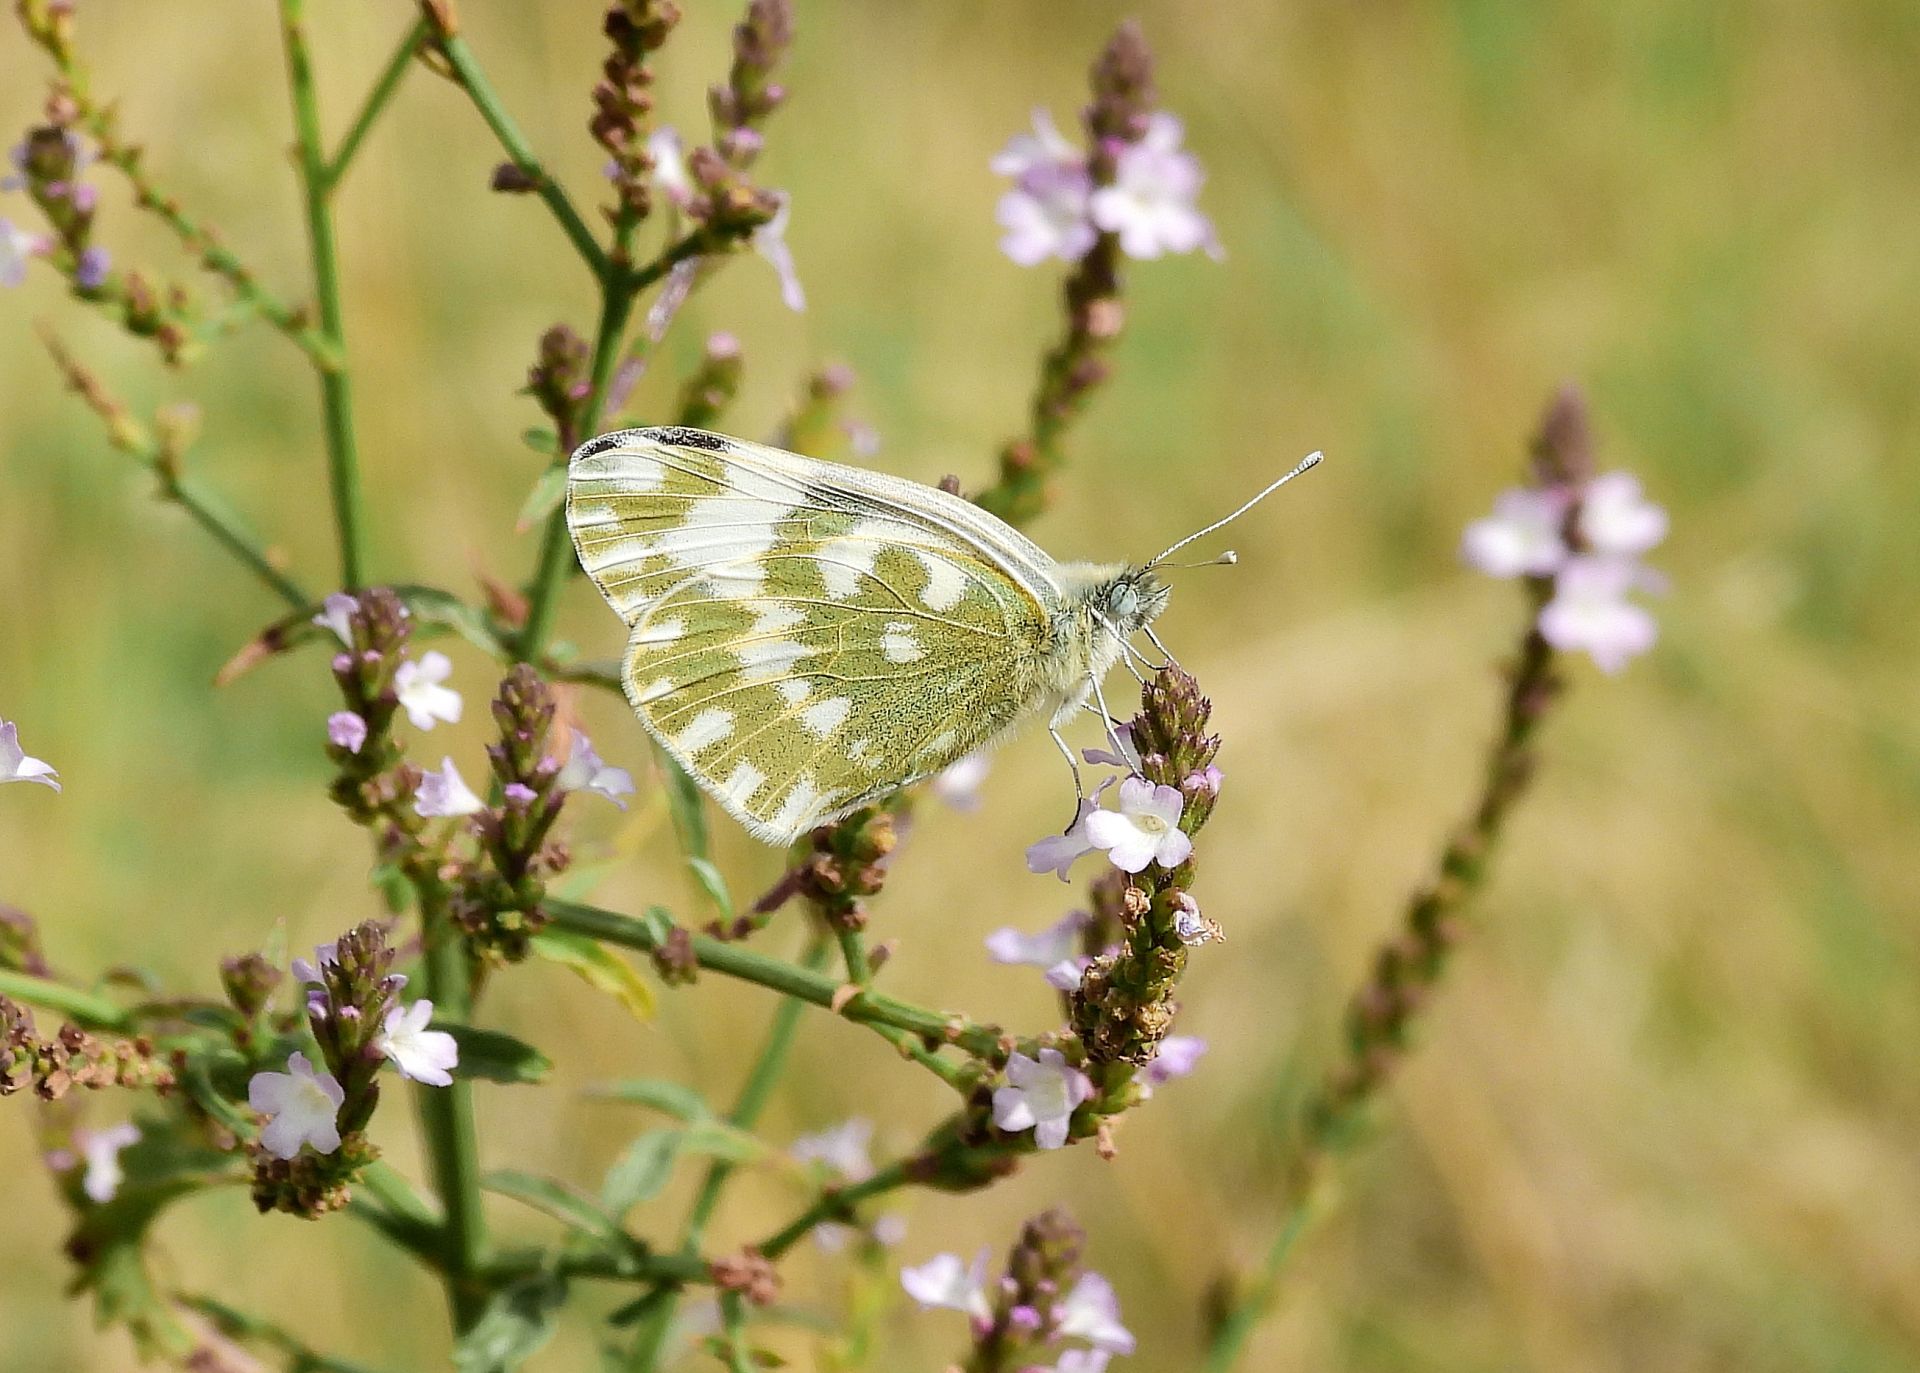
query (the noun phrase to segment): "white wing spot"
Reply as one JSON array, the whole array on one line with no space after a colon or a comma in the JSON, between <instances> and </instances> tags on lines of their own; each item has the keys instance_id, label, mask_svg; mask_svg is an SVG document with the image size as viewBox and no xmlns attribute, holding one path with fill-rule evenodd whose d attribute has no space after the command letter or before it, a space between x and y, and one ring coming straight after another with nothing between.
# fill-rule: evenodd
<instances>
[{"instance_id":1,"label":"white wing spot","mask_svg":"<svg viewBox=\"0 0 1920 1373\"><path fill-rule=\"evenodd\" d=\"M905 622L890 622L886 626L881 642L882 652L888 662L898 665L910 664L925 656L925 649Z\"/></svg>"},{"instance_id":2,"label":"white wing spot","mask_svg":"<svg viewBox=\"0 0 1920 1373\"><path fill-rule=\"evenodd\" d=\"M931 740L919 750L918 757L925 759L942 755L952 747L956 739L956 734L952 731L945 731Z\"/></svg>"},{"instance_id":3,"label":"white wing spot","mask_svg":"<svg viewBox=\"0 0 1920 1373\"><path fill-rule=\"evenodd\" d=\"M758 790L765 780L765 774L750 763L740 762L720 788L722 795L736 805L744 807L751 796Z\"/></svg>"},{"instance_id":4,"label":"white wing spot","mask_svg":"<svg viewBox=\"0 0 1920 1373\"><path fill-rule=\"evenodd\" d=\"M668 557L675 565L692 569L762 557L778 541L778 525L793 512L791 503L744 495L727 495L695 500L690 505L684 524L658 532L649 551Z\"/></svg>"},{"instance_id":5,"label":"white wing spot","mask_svg":"<svg viewBox=\"0 0 1920 1373\"><path fill-rule=\"evenodd\" d=\"M811 691L810 683L803 677L789 677L776 682L776 688L784 700L790 705L796 705L807 698Z\"/></svg>"},{"instance_id":6,"label":"white wing spot","mask_svg":"<svg viewBox=\"0 0 1920 1373\"><path fill-rule=\"evenodd\" d=\"M756 606L754 613L755 617L751 630L756 636L777 634L801 624L806 618L805 612L798 607L775 602L763 602Z\"/></svg>"},{"instance_id":7,"label":"white wing spot","mask_svg":"<svg viewBox=\"0 0 1920 1373\"><path fill-rule=\"evenodd\" d=\"M575 462L570 475L575 482L595 482L597 491L607 494L646 494L659 489L665 478L665 466L659 458L632 450L616 448L587 456Z\"/></svg>"},{"instance_id":8,"label":"white wing spot","mask_svg":"<svg viewBox=\"0 0 1920 1373\"><path fill-rule=\"evenodd\" d=\"M822 811L825 800L811 775L803 774L796 781L769 822L773 828L786 832L795 832L807 825Z\"/></svg>"},{"instance_id":9,"label":"white wing spot","mask_svg":"<svg viewBox=\"0 0 1920 1373\"><path fill-rule=\"evenodd\" d=\"M843 723L851 711L852 703L848 697L828 697L802 710L799 717L804 726L818 738L825 740Z\"/></svg>"},{"instance_id":10,"label":"white wing spot","mask_svg":"<svg viewBox=\"0 0 1920 1373\"><path fill-rule=\"evenodd\" d=\"M632 637L631 643L652 645L674 643L685 634L685 621L678 618L664 620L636 631Z\"/></svg>"},{"instance_id":11,"label":"white wing spot","mask_svg":"<svg viewBox=\"0 0 1920 1373\"><path fill-rule=\"evenodd\" d=\"M967 576L958 566L928 551L918 548L909 550L924 566L928 575L927 585L919 593L921 601L931 609L942 612L952 609L964 598L967 585Z\"/></svg>"},{"instance_id":12,"label":"white wing spot","mask_svg":"<svg viewBox=\"0 0 1920 1373\"><path fill-rule=\"evenodd\" d=\"M812 655L812 650L800 642L789 639L746 641L735 651L745 676L752 680L762 680L783 675L797 662Z\"/></svg>"},{"instance_id":13,"label":"white wing spot","mask_svg":"<svg viewBox=\"0 0 1920 1373\"><path fill-rule=\"evenodd\" d=\"M629 536L609 540L581 550L582 567L589 572L599 572L611 568L639 562L657 553L653 538L646 536Z\"/></svg>"},{"instance_id":14,"label":"white wing spot","mask_svg":"<svg viewBox=\"0 0 1920 1373\"><path fill-rule=\"evenodd\" d=\"M688 725L674 740L675 747L685 754L692 755L730 737L734 729L734 715L732 711L720 708L709 708L698 713Z\"/></svg>"},{"instance_id":15,"label":"white wing spot","mask_svg":"<svg viewBox=\"0 0 1920 1373\"><path fill-rule=\"evenodd\" d=\"M636 695L636 702L641 703L648 703L666 696L674 690L674 681L662 677L639 691Z\"/></svg>"}]
</instances>

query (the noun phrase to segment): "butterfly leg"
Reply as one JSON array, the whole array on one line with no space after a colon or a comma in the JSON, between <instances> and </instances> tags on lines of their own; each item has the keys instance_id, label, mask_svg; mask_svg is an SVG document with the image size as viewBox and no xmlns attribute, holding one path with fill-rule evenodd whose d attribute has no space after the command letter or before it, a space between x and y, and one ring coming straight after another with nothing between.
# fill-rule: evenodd
<instances>
[{"instance_id":1,"label":"butterfly leg","mask_svg":"<svg viewBox=\"0 0 1920 1373\"><path fill-rule=\"evenodd\" d=\"M1150 625L1142 626L1143 632L1156 649L1162 653L1166 660L1157 670L1163 670L1167 667L1178 666L1178 661L1167 647L1154 632Z\"/></svg>"},{"instance_id":2,"label":"butterfly leg","mask_svg":"<svg viewBox=\"0 0 1920 1373\"><path fill-rule=\"evenodd\" d=\"M1119 736L1111 713L1105 701L1099 677L1090 673L1089 678L1093 695L1115 755L1123 758L1127 757L1127 750Z\"/></svg>"},{"instance_id":3,"label":"butterfly leg","mask_svg":"<svg viewBox=\"0 0 1920 1373\"><path fill-rule=\"evenodd\" d=\"M1064 833L1071 830L1073 826L1079 822L1085 795L1078 759L1059 731L1057 725L1050 724L1048 728L1049 734L1068 762L1072 773L1076 796L1074 815Z\"/></svg>"}]
</instances>

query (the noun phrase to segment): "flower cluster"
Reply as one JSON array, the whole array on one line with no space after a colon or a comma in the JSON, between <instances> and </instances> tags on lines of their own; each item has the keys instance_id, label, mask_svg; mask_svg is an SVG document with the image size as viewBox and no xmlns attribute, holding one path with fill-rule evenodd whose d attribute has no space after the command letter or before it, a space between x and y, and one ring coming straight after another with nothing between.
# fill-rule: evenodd
<instances>
[{"instance_id":1,"label":"flower cluster","mask_svg":"<svg viewBox=\"0 0 1920 1373\"><path fill-rule=\"evenodd\" d=\"M152 1043L144 1038L103 1040L70 1023L62 1025L52 1039L40 1039L28 1010L0 995L0 1098L30 1086L42 1100L58 1100L75 1087L93 1090L116 1086L167 1089L173 1085L172 1070L155 1058Z\"/></svg>"},{"instance_id":2,"label":"flower cluster","mask_svg":"<svg viewBox=\"0 0 1920 1373\"><path fill-rule=\"evenodd\" d=\"M0 183L0 190L24 190L43 214L53 232L51 237L31 234L0 218L0 285L15 286L23 280L27 259L37 256L52 257L82 294L98 291L107 281L110 263L108 251L92 242L98 190L80 177L94 158L76 133L58 122L35 128L8 154L13 169Z\"/></svg>"},{"instance_id":3,"label":"flower cluster","mask_svg":"<svg viewBox=\"0 0 1920 1373\"><path fill-rule=\"evenodd\" d=\"M950 1252L901 1271L902 1289L924 1309L952 1309L967 1315L973 1352L967 1368L1020 1370L1024 1373L1101 1373L1114 1356L1132 1353L1136 1340L1122 1323L1114 1290L1102 1275L1083 1269L1084 1232L1063 1212L1054 1209L1027 1221L1010 1253L1005 1273L995 1281L988 1281L988 1251L983 1249L970 1264Z\"/></svg>"},{"instance_id":4,"label":"flower cluster","mask_svg":"<svg viewBox=\"0 0 1920 1373\"><path fill-rule=\"evenodd\" d=\"M717 239L747 238L754 250L774 269L780 284L783 303L796 312L805 311L806 298L786 236L790 218L791 198L784 192L759 190L750 185L729 162L712 149L701 145L687 152L681 135L673 126L663 126L650 137L649 146L659 192ZM691 258L676 266L661 298L676 305L691 285L699 264ZM649 329L659 330L650 318Z\"/></svg>"},{"instance_id":5,"label":"flower cluster","mask_svg":"<svg viewBox=\"0 0 1920 1373\"><path fill-rule=\"evenodd\" d=\"M646 124L653 110L653 75L648 63L650 55L663 46L682 13L672 0L622 0L609 8L603 26L611 48L603 67L603 77L592 93L595 112L589 124L590 133L609 155L608 173L619 201L610 214L617 222L632 223L644 219L652 209L651 188L652 159L647 147Z\"/></svg>"},{"instance_id":6,"label":"flower cluster","mask_svg":"<svg viewBox=\"0 0 1920 1373\"><path fill-rule=\"evenodd\" d=\"M332 944L315 948L313 959L293 959L292 974L304 993L307 1022L321 1061L318 1065L303 1051L290 1054L286 1072L260 1071L248 1081L248 1103L263 1118L255 1156L254 1199L258 1208L314 1216L344 1203L346 1181L377 1154L363 1134L379 1100L378 1071L386 1063L410 1080L434 1086L450 1085L459 1050L451 1034L429 1029L434 1007L425 999L408 1006L399 999L408 979L392 970L394 956L381 925L366 921Z\"/></svg>"},{"instance_id":7,"label":"flower cluster","mask_svg":"<svg viewBox=\"0 0 1920 1373\"><path fill-rule=\"evenodd\" d=\"M1564 652L1586 652L1604 672L1614 673L1654 645L1658 626L1650 613L1627 598L1634 590L1657 589L1659 581L1639 560L1662 542L1668 530L1667 512L1645 497L1639 479L1623 470L1593 476L1586 443L1561 443L1554 427L1582 424L1564 396L1549 419L1549 431L1537 450L1532 482L1499 495L1492 514L1467 526L1462 543L1462 559L1490 577L1529 579L1541 602L1535 627L1549 645Z\"/></svg>"}]
</instances>

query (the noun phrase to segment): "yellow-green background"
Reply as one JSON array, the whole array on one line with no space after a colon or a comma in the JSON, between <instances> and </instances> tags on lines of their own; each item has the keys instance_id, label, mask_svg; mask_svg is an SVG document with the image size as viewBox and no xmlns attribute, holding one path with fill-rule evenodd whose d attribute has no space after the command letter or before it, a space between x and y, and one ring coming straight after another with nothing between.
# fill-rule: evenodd
<instances>
[{"instance_id":1,"label":"yellow-green background","mask_svg":"<svg viewBox=\"0 0 1920 1373\"><path fill-rule=\"evenodd\" d=\"M1037 1160L988 1197L916 1199L902 1259L1005 1243L1020 1215L1071 1204L1142 1339L1131 1369L1191 1368L1203 1290L1268 1236L1289 1100L1331 1051L1339 1004L1472 791L1517 598L1456 565L1456 534L1514 474L1537 409L1562 378L1590 386L1604 461L1636 470L1673 513L1660 648L1613 681L1581 665L1465 950L1331 1222L1303 1250L1250 1370L1902 1370L1920 1363L1920 843L1915 621L1920 260L1920 7L1907 0L1679 0L909 4L803 3L790 87L761 169L794 196L792 239L812 308L784 314L764 263L739 260L687 316L638 407L651 419L708 328L743 338L748 379L731 427L763 436L818 360L850 361L890 471L978 483L1018 418L1055 319L1056 270L1021 271L997 254L989 157L1038 104L1072 117L1088 59L1118 17L1138 10L1199 156L1227 257L1143 264L1129 273L1130 326L1037 536L1060 556L1141 556L1205 520L1314 446L1332 460L1236 531L1241 567L1183 581L1163 629L1216 699L1227 784L1196 892L1231 938L1196 955L1181 1026L1214 1042L1201 1071L1125 1123L1115 1164L1083 1148ZM332 575L314 388L289 346L257 329L175 376L65 298L43 270L0 300L0 708L68 787L0 791L0 897L37 915L59 965L84 974L124 960L206 992L217 955L259 945L277 921L309 944L372 912L361 837L324 800L325 665L309 651L214 692L213 670L277 610L120 460L54 380L29 323L50 316L141 407L191 396L207 415L197 466L319 587ZM538 463L516 438L536 414L516 392L542 327L591 323L585 280L538 203L484 190L497 149L450 86L416 72L339 199L376 573L470 588L473 568L517 578L532 554L512 518ZM82 4L82 43L161 178L289 296L304 280L279 53L266 3ZM999 758L978 816L926 812L874 917L897 992L1037 1030L1057 1014L1036 974L986 963L985 932L1051 922L1073 897L1021 868L1020 848L1060 817L1066 781L1044 737ZM641 1120L565 1090L619 1073L668 1075L730 1095L771 1005L710 977L640 1028L553 970L502 978L489 1014L562 1061L561 1090L481 1089L485 1157L592 1181ZM257 1220L236 1196L198 1204L163 1227L181 1275L387 1368L434 1367L445 1346L437 1291L348 1221ZM33 1165L28 1102L0 1106L0 1368L118 1369L131 1355L61 1298L60 1211ZM468 34L531 136L584 203L600 191L586 96L601 50L594 6L468 2ZM943 1090L858 1028L809 1014L771 1138L867 1112L899 1149L944 1108ZM580 802L580 848L628 847L601 899L691 909L649 785L629 818ZM405 5L313 5L330 127L338 124L406 21ZM697 128L735 7L697 3L662 63L662 112ZM959 1350L959 1317L900 1315L876 1370L935 1369ZM186 269L104 175L100 234L119 260ZM470 722L421 741L478 772L487 665L455 647ZM723 1216L722 1240L761 1233L799 1199L778 1180L748 1180ZM0 125L32 117L43 64L0 29ZM640 769L643 736L613 700L585 703L603 753ZM596 655L615 650L618 626L576 582L563 631ZM724 853L738 890L755 890L778 859L727 828ZM801 1303L838 1300L840 1270L801 1262L788 1290ZM405 1110L379 1122L395 1161L417 1166ZM573 1335L542 1366L585 1367L591 1346ZM663 1237L678 1221L678 1192L638 1221ZM503 1231L548 1233L502 1202Z\"/></svg>"}]
</instances>

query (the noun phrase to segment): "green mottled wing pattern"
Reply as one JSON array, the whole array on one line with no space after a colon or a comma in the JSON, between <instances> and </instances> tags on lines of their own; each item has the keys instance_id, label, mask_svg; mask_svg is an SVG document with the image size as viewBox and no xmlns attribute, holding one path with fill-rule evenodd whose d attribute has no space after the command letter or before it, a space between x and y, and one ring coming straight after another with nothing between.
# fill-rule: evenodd
<instances>
[{"instance_id":1,"label":"green mottled wing pattern","mask_svg":"<svg viewBox=\"0 0 1920 1373\"><path fill-rule=\"evenodd\" d=\"M575 454L569 473L567 516L581 565L632 629L622 675L630 702L653 736L722 806L762 839L780 844L947 765L1005 731L1028 706L1013 688L1015 664L1045 654L1057 589L1046 553L968 503L932 488L690 429L648 429L603 436Z\"/></svg>"}]
</instances>

